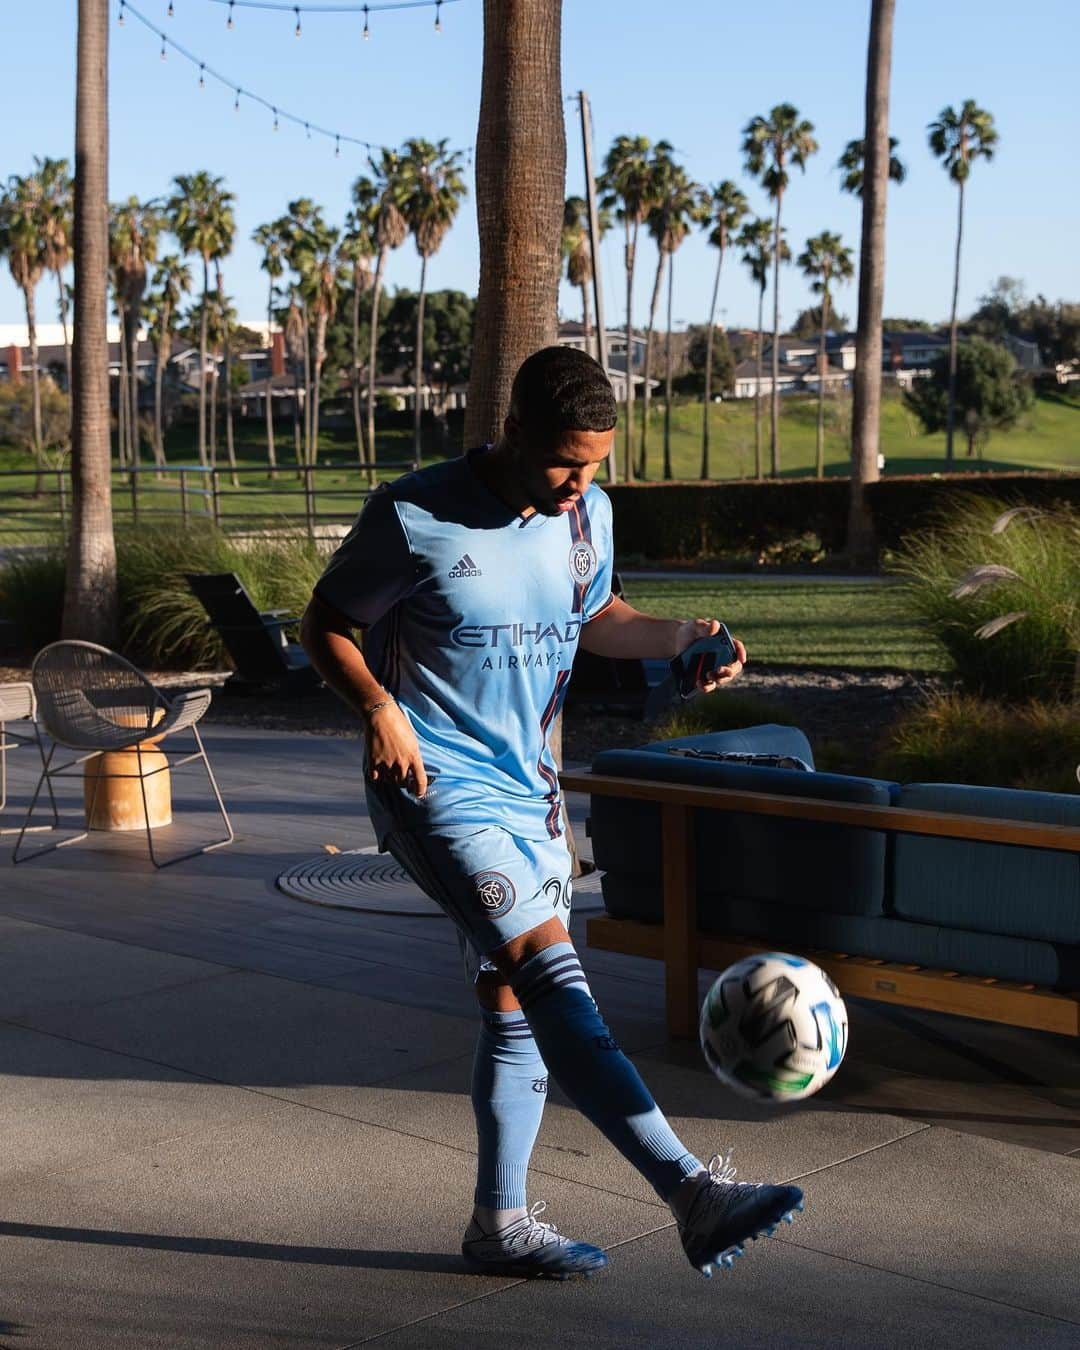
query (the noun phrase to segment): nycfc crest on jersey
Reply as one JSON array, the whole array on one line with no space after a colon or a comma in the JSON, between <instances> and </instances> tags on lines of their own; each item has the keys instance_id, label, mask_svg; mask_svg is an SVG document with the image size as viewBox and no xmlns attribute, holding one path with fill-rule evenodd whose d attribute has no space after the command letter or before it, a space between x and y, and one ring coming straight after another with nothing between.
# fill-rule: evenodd
<instances>
[{"instance_id":1,"label":"nycfc crest on jersey","mask_svg":"<svg viewBox=\"0 0 1080 1350\"><path fill-rule=\"evenodd\" d=\"M570 554L570 566L571 574L576 584L581 585L587 585L596 573L598 566L597 554L591 543L581 539L573 544Z\"/></svg>"}]
</instances>

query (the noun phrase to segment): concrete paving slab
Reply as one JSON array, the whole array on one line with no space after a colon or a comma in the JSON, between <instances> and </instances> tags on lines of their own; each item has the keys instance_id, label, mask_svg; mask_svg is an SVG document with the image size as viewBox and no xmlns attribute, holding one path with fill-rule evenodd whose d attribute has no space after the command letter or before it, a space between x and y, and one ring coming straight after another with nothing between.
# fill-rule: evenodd
<instances>
[{"instance_id":1,"label":"concrete paving slab","mask_svg":"<svg viewBox=\"0 0 1080 1350\"><path fill-rule=\"evenodd\" d=\"M77 1037L80 1041L231 1083L264 1088L294 1100L355 1114L357 1086L471 1051L476 1036L473 1022L386 1003L297 981L242 972L181 989L111 1002L100 1009L54 1009L25 1020L35 1028Z\"/></svg>"},{"instance_id":2,"label":"concrete paving slab","mask_svg":"<svg viewBox=\"0 0 1080 1350\"><path fill-rule=\"evenodd\" d=\"M808 1247L1074 1322L1076 1343L1080 1343L1080 1174L1075 1160L933 1126L805 1179L807 1206L794 1239Z\"/></svg>"},{"instance_id":3,"label":"concrete paving slab","mask_svg":"<svg viewBox=\"0 0 1080 1350\"><path fill-rule=\"evenodd\" d=\"M169 1140L203 1134L239 1119L250 1120L278 1107L269 1099L235 1088L218 1085L143 1061L95 1049L75 1041L12 1026L0 1026L0 1135L5 1143L0 1155L0 1176L6 1185L31 1178L38 1180L112 1155L129 1153Z\"/></svg>"},{"instance_id":4,"label":"concrete paving slab","mask_svg":"<svg viewBox=\"0 0 1080 1350\"><path fill-rule=\"evenodd\" d=\"M521 1283L400 1329L356 1341L355 1346L372 1344L384 1350L430 1350L437 1346L509 1344L516 1350L548 1350L554 1345L604 1350L644 1347L653 1350L774 1350L778 1347L818 1350L981 1350L1002 1346L1014 1350L1075 1350L1078 1327L1002 1303L795 1246L791 1241L758 1242L732 1271L705 1282L689 1268L672 1230L631 1241L612 1250L610 1270L590 1281L553 1287Z\"/></svg>"},{"instance_id":5,"label":"concrete paving slab","mask_svg":"<svg viewBox=\"0 0 1080 1350\"><path fill-rule=\"evenodd\" d=\"M80 1007L168 986L182 986L222 974L223 965L77 933L0 915L0 1018L18 1018L56 1005Z\"/></svg>"},{"instance_id":6,"label":"concrete paving slab","mask_svg":"<svg viewBox=\"0 0 1080 1350\"><path fill-rule=\"evenodd\" d=\"M472 1172L472 1158L433 1145L420 1159L402 1150L400 1136L316 1111L279 1103L274 1111L195 1141L181 1141L9 1190L0 1226L5 1274L1 1311L12 1342L25 1350L144 1350L148 1347L297 1347L350 1345L425 1314L439 1312L509 1282L467 1274L458 1252ZM554 1195L600 1243L613 1244L652 1228L654 1211L627 1200L562 1184Z\"/></svg>"}]
</instances>

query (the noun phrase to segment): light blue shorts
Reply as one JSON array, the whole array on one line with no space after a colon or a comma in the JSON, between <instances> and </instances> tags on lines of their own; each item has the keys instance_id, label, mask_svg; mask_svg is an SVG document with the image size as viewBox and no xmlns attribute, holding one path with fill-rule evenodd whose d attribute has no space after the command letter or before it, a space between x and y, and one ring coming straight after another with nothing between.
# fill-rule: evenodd
<instances>
[{"instance_id":1,"label":"light blue shorts","mask_svg":"<svg viewBox=\"0 0 1080 1350\"><path fill-rule=\"evenodd\" d=\"M407 870L423 891L442 907L458 928L467 971L473 980L481 969L493 970L490 953L555 916L569 927L572 893L570 856L563 838L536 841L519 838L498 827L448 826L435 835L392 830L385 839L387 851Z\"/></svg>"}]
</instances>

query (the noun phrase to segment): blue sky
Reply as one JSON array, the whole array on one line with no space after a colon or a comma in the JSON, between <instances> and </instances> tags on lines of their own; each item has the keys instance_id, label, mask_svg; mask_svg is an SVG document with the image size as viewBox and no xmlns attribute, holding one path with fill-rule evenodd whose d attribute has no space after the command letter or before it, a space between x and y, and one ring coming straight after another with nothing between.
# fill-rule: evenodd
<instances>
[{"instance_id":1,"label":"blue sky","mask_svg":"<svg viewBox=\"0 0 1080 1350\"><path fill-rule=\"evenodd\" d=\"M886 312L938 320L948 314L957 193L926 148L925 124L944 106L971 97L994 114L1002 139L994 162L978 164L969 185L961 289L962 312L1002 273L1022 278L1030 293L1080 300L1080 197L1075 140L1080 111L1075 65L1080 15L1074 0L898 0L893 70L892 129L909 169L908 182L890 192ZM563 83L567 96L584 87L592 99L597 160L619 132L669 139L694 178L706 184L735 177L760 212L768 208L763 192L742 174L739 133L748 119L781 101L793 102L814 125L822 150L793 181L784 206L789 240L797 253L808 235L831 228L857 247L858 206L839 192L835 161L847 140L861 133L868 0L835 0L827 6L780 0L765 8L731 0L564 0ZM167 0L135 0L140 11L211 66L300 116L379 144L395 145L413 134L469 148L475 139L482 52L482 0L445 5L441 35L434 34L431 9L375 15L365 44L358 15L305 14L299 41L292 14L237 9L233 32L225 30L226 9L212 0L174 0L175 18L165 19ZM226 268L226 286L244 319L265 311L265 290L250 232L299 195L311 196L340 222L352 179L366 168L362 151L313 139L286 123L274 134L270 114L248 103L234 114L231 93L210 83L200 92L197 71L173 52L162 63L156 38L132 19L117 27L118 0L111 0L111 197L164 195L173 174L203 168L224 176L237 197L238 245ZM0 176L28 171L34 154L72 155L76 0L6 0L0 86ZM429 270L429 285L476 291L478 261L472 194ZM676 255L675 324L703 321L706 315L716 253L696 236ZM727 325L753 324L757 296L734 256L726 266L720 303ZM609 323L624 318L621 235L612 232L602 247ZM788 322L812 298L794 266L781 274L781 316ZM567 102L568 192L582 192L581 146L574 102ZM416 286L420 265L410 242L395 255L388 269L389 285ZM655 257L651 244L640 250L634 321L644 321ZM22 320L23 306L5 268L0 276L0 324ZM38 321L55 319L55 291L42 284ZM579 318L579 294L563 285L561 312ZM841 311L855 314L854 287L835 297Z\"/></svg>"}]
</instances>

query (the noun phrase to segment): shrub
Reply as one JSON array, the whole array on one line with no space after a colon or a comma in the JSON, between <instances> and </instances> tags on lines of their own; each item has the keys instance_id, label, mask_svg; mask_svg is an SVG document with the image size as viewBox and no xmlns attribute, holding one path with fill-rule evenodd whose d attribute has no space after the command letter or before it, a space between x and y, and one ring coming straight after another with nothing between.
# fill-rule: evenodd
<instances>
[{"instance_id":1,"label":"shrub","mask_svg":"<svg viewBox=\"0 0 1080 1350\"><path fill-rule=\"evenodd\" d=\"M954 692L933 697L902 719L893 729L876 768L881 776L906 781L934 781L1079 793L1076 765L1080 759L1080 704L1037 700L1022 706L1010 706Z\"/></svg>"},{"instance_id":2,"label":"shrub","mask_svg":"<svg viewBox=\"0 0 1080 1350\"><path fill-rule=\"evenodd\" d=\"M795 724L791 713L782 704L749 692L723 689L711 695L696 698L674 708L649 728L649 739L656 741L777 722Z\"/></svg>"},{"instance_id":3,"label":"shrub","mask_svg":"<svg viewBox=\"0 0 1080 1350\"><path fill-rule=\"evenodd\" d=\"M929 635L945 649L964 691L1006 699L1061 699L1072 694L1077 658L1077 625L1080 615L1080 514L1070 508L1014 520L1008 528L993 534L994 523L1010 503L974 498L926 533L911 536L894 560L894 570L906 580L905 599L912 613L924 621ZM961 597L954 593L963 575L986 563L1005 569L1000 583ZM979 636L977 630L999 616L1021 610L1027 615L988 638Z\"/></svg>"},{"instance_id":4,"label":"shrub","mask_svg":"<svg viewBox=\"0 0 1080 1350\"><path fill-rule=\"evenodd\" d=\"M326 550L303 536L285 534L247 540L227 535L209 525L180 530L165 524L117 531L117 554L121 649L135 661L164 665L180 664L192 668L225 663L219 636L208 624L206 613L187 585L183 574L197 572L236 572L259 609L283 608L301 614L326 561ZM13 559L0 569L0 611L15 622L25 644L35 650L59 637L62 617L65 563L62 543L58 541L32 556Z\"/></svg>"}]
</instances>

